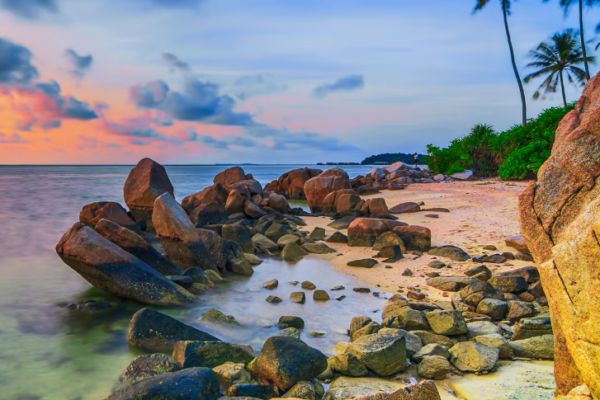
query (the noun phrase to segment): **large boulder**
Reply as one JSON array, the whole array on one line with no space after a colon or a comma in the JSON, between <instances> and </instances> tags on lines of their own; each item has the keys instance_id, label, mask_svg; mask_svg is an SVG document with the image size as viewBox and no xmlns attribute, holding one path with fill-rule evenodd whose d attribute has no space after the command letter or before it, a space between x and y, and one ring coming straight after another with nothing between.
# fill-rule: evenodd
<instances>
[{"instance_id":1,"label":"large boulder","mask_svg":"<svg viewBox=\"0 0 600 400\"><path fill-rule=\"evenodd\" d=\"M84 206L79 215L79 221L85 225L94 229L101 219L105 219L113 222L123 227L131 230L140 236L142 232L138 224L130 218L126 211L119 203L113 202L95 202Z\"/></svg>"},{"instance_id":2,"label":"large boulder","mask_svg":"<svg viewBox=\"0 0 600 400\"><path fill-rule=\"evenodd\" d=\"M263 384L273 385L284 391L288 390L300 381L311 381L327 369L328 365L326 356L318 350L310 347L303 342L292 337L278 336L268 338L264 345L257 358L252 361L248 366L249 371L259 379Z\"/></svg>"},{"instance_id":3,"label":"large boulder","mask_svg":"<svg viewBox=\"0 0 600 400\"><path fill-rule=\"evenodd\" d=\"M304 188L306 181L319 175L322 171L318 169L301 168L289 171L280 176L277 181L273 181L265 187L265 191L272 190L282 194L291 199L305 199Z\"/></svg>"},{"instance_id":4,"label":"large boulder","mask_svg":"<svg viewBox=\"0 0 600 400\"><path fill-rule=\"evenodd\" d=\"M182 201L182 206L188 214L192 214L193 210L202 205L207 205L215 202L219 207L219 211L224 211L224 203L227 197L227 191L221 184L217 184L205 188L199 192L184 197Z\"/></svg>"},{"instance_id":5,"label":"large boulder","mask_svg":"<svg viewBox=\"0 0 600 400\"><path fill-rule=\"evenodd\" d=\"M346 172L338 168L332 168L307 181L304 186L304 192L312 212L322 212L324 199L329 193L343 189L351 189L349 177Z\"/></svg>"},{"instance_id":6,"label":"large boulder","mask_svg":"<svg viewBox=\"0 0 600 400\"><path fill-rule=\"evenodd\" d=\"M355 246L372 247L379 236L386 232L390 231L399 226L406 226L407 224L394 220L371 218L357 218L351 222L348 228L348 242L349 246Z\"/></svg>"},{"instance_id":7,"label":"large boulder","mask_svg":"<svg viewBox=\"0 0 600 400\"><path fill-rule=\"evenodd\" d=\"M239 166L235 166L227 169L223 171L216 175L213 181L215 184L219 183L226 187L231 184L239 183L246 180L246 175L243 169Z\"/></svg>"},{"instance_id":8,"label":"large boulder","mask_svg":"<svg viewBox=\"0 0 600 400\"><path fill-rule=\"evenodd\" d=\"M172 352L177 341L218 341L218 339L211 335L183 323L167 315L154 310L143 308L134 315L129 326L128 339L130 344L150 351L163 352Z\"/></svg>"},{"instance_id":9,"label":"large boulder","mask_svg":"<svg viewBox=\"0 0 600 400\"><path fill-rule=\"evenodd\" d=\"M538 180L529 184L519 197L519 219L522 234L536 262L551 311L555 338L555 374L558 393L565 395L572 389L584 383L588 385L594 398L600 398L600 300L596 290L600 285L600 277L598 273L600 222L600 186L596 183L600 174L600 76L596 76L587 82L584 92L572 111L563 118L556 131L555 140L551 155L538 171Z\"/></svg>"},{"instance_id":10,"label":"large boulder","mask_svg":"<svg viewBox=\"0 0 600 400\"><path fill-rule=\"evenodd\" d=\"M211 369L205 368L190 368L175 372L162 374L147 378L126 386L112 393L106 400L154 400L158 399L181 400L186 400L200 398L204 400L217 400L220 396L220 388L217 376Z\"/></svg>"},{"instance_id":11,"label":"large boulder","mask_svg":"<svg viewBox=\"0 0 600 400\"><path fill-rule=\"evenodd\" d=\"M526 339L513 341L509 342L515 356L527 358L542 359L553 360L555 356L555 344L554 335L548 335L538 336Z\"/></svg>"},{"instance_id":12,"label":"large boulder","mask_svg":"<svg viewBox=\"0 0 600 400\"><path fill-rule=\"evenodd\" d=\"M75 223L71 228L61 239L56 247L56 252L62 260L95 287L120 297L132 299L144 303L158 305L187 305L192 303L197 299L194 295L183 289L149 266L131 254L117 246L90 228L80 223Z\"/></svg>"},{"instance_id":13,"label":"large boulder","mask_svg":"<svg viewBox=\"0 0 600 400\"><path fill-rule=\"evenodd\" d=\"M101 219L96 225L95 230L108 240L136 257L157 271L164 275L180 275L184 272L180 268L168 259L164 257L143 238L134 232L118 224L106 219Z\"/></svg>"},{"instance_id":14,"label":"large boulder","mask_svg":"<svg viewBox=\"0 0 600 400\"><path fill-rule=\"evenodd\" d=\"M425 314L428 322L433 332L439 335L458 335L468 333L467 325L460 311L452 310L453 311L442 310L438 311L433 311Z\"/></svg>"},{"instance_id":15,"label":"large boulder","mask_svg":"<svg viewBox=\"0 0 600 400\"><path fill-rule=\"evenodd\" d=\"M156 198L165 193L170 193L173 197L174 189L164 167L149 158L144 158L131 170L125 183L124 188L124 200L134 218L138 221L143 219L147 222L148 228L152 228L152 214Z\"/></svg>"},{"instance_id":16,"label":"large boulder","mask_svg":"<svg viewBox=\"0 0 600 400\"><path fill-rule=\"evenodd\" d=\"M205 270L211 269L216 270L216 266L198 232L195 228L185 211L175 200L171 194L166 193L156 198L153 215L153 224L161 243L169 258L183 270L194 267L199 267Z\"/></svg>"},{"instance_id":17,"label":"large boulder","mask_svg":"<svg viewBox=\"0 0 600 400\"><path fill-rule=\"evenodd\" d=\"M361 201L360 195L352 189L341 189L330 193L324 198L322 207L322 211L326 213L332 213L341 212L349 210L354 209L357 204Z\"/></svg>"},{"instance_id":18,"label":"large boulder","mask_svg":"<svg viewBox=\"0 0 600 400\"><path fill-rule=\"evenodd\" d=\"M353 354L369 369L381 376L387 376L406 370L406 339L399 335L374 333L370 335L364 336L352 342L347 349L347 353Z\"/></svg>"}]
</instances>

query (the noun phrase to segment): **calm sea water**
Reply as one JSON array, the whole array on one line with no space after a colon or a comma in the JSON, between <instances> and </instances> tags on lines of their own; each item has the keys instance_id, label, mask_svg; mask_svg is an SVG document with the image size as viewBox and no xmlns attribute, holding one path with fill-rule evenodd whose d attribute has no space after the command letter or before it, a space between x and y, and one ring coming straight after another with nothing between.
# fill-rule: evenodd
<instances>
[{"instance_id":1,"label":"calm sea water","mask_svg":"<svg viewBox=\"0 0 600 400\"><path fill-rule=\"evenodd\" d=\"M63 233L77 220L80 209L85 204L101 200L123 202L122 187L132 166L0 166L0 400L96 400L105 398L114 387L121 372L131 360L142 352L127 346L127 331L131 316L143 306L135 302L123 301L93 288L58 258L53 249ZM237 318L246 328L239 331L223 331L206 329L224 340L250 344L258 351L265 339L279 331L274 325L281 315L297 315L306 319L306 327L301 339L331 355L334 343L347 340L345 333L353 316L370 314L381 309L384 301L370 295L357 294L350 288L364 285L334 271L326 262L306 259L296 264L289 264L277 259L267 259L250 278L234 277L202 296L198 305L191 309L176 309L160 310L191 324L207 309L216 308ZM166 166L178 200L211 184L214 176L227 166ZM286 282L310 280L323 289L342 284L348 289L330 294L345 294L347 299L315 304L309 294L305 305L287 302L275 306L264 300L272 293L287 301L291 292L300 290ZM85 316L69 312L63 305L84 300L106 300L120 304L120 311L106 316ZM287 170L304 166L244 166L245 171L254 175L263 185L277 178ZM369 172L373 167L351 166L345 168L351 177ZM281 285L274 291L266 291L261 284L269 279L278 279ZM314 338L307 333L313 329L328 332L324 337Z\"/></svg>"}]
</instances>

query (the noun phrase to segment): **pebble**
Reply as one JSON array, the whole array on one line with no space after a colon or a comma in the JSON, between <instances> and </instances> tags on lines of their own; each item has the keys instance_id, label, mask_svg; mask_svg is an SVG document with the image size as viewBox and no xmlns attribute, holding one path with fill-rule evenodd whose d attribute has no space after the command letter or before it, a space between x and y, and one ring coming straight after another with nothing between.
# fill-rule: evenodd
<instances>
[{"instance_id":1,"label":"pebble","mask_svg":"<svg viewBox=\"0 0 600 400\"><path fill-rule=\"evenodd\" d=\"M329 289L332 291L344 290L345 288L344 286L340 285L338 286L336 286Z\"/></svg>"},{"instance_id":2,"label":"pebble","mask_svg":"<svg viewBox=\"0 0 600 400\"><path fill-rule=\"evenodd\" d=\"M372 291L368 288L353 288L354 291L358 293L369 293Z\"/></svg>"},{"instance_id":3,"label":"pebble","mask_svg":"<svg viewBox=\"0 0 600 400\"><path fill-rule=\"evenodd\" d=\"M303 281L301 287L304 289L311 290L316 288L316 287L312 282L308 281Z\"/></svg>"},{"instance_id":4,"label":"pebble","mask_svg":"<svg viewBox=\"0 0 600 400\"><path fill-rule=\"evenodd\" d=\"M343 300L346 296L344 295L339 296L335 297L335 300L339 301Z\"/></svg>"},{"instance_id":5,"label":"pebble","mask_svg":"<svg viewBox=\"0 0 600 400\"><path fill-rule=\"evenodd\" d=\"M281 303L282 301L282 299L276 296L269 296L266 300L271 303Z\"/></svg>"},{"instance_id":6,"label":"pebble","mask_svg":"<svg viewBox=\"0 0 600 400\"><path fill-rule=\"evenodd\" d=\"M321 337L327 334L325 333L327 332L319 331L310 331L309 334L315 337Z\"/></svg>"}]
</instances>

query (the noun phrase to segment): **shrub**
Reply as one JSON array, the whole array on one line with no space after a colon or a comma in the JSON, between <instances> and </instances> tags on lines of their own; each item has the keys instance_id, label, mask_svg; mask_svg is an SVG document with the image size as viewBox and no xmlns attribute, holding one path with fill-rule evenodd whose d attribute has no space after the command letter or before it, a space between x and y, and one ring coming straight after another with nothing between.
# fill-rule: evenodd
<instances>
[{"instance_id":1,"label":"shrub","mask_svg":"<svg viewBox=\"0 0 600 400\"><path fill-rule=\"evenodd\" d=\"M503 179L521 179L531 172L536 173L549 156L554 142L555 131L563 117L574 108L574 103L564 107L556 107L550 108L541 113L537 118L529 120L527 126L518 125L498 134L488 125L476 125L469 135L453 140L449 147L441 149L432 145L427 145L428 153L427 162L431 170L449 175L471 168L476 176L491 176L498 174Z\"/></svg>"}]
</instances>

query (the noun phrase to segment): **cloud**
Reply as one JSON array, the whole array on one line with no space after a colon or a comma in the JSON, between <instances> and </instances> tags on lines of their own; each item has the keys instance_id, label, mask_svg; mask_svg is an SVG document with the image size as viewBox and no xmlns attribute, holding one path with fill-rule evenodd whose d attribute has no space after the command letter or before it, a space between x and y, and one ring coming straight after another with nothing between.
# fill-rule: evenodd
<instances>
[{"instance_id":1,"label":"cloud","mask_svg":"<svg viewBox=\"0 0 600 400\"><path fill-rule=\"evenodd\" d=\"M38 69L31 64L31 60L33 56L30 50L23 46L14 43L6 39L0 38L0 83L16 84L26 84L39 77Z\"/></svg>"},{"instance_id":2,"label":"cloud","mask_svg":"<svg viewBox=\"0 0 600 400\"><path fill-rule=\"evenodd\" d=\"M162 141L164 141L168 139L161 133L152 127L153 120L142 117L132 118L126 119L120 122L110 121L104 120L104 130L111 134L124 137L134 138L135 144L139 144L142 142L147 145L151 139Z\"/></svg>"},{"instance_id":3,"label":"cloud","mask_svg":"<svg viewBox=\"0 0 600 400\"><path fill-rule=\"evenodd\" d=\"M56 0L0 0L0 8L12 13L13 14L25 19L34 19L38 18L45 13L57 13L59 10Z\"/></svg>"},{"instance_id":4,"label":"cloud","mask_svg":"<svg viewBox=\"0 0 600 400\"><path fill-rule=\"evenodd\" d=\"M212 136L206 135L199 135L195 132L193 132L196 136L195 140L210 147L220 149L229 149L231 146L249 148L255 147L259 144L255 140L241 136L226 136L222 138L216 138Z\"/></svg>"},{"instance_id":5,"label":"cloud","mask_svg":"<svg viewBox=\"0 0 600 400\"><path fill-rule=\"evenodd\" d=\"M325 137L317 133L311 132L289 132L284 130L281 135L273 137L273 145L270 147L276 150L297 150L314 149L325 152L342 151L351 151L358 149L354 146L345 144L340 142L337 138L329 137Z\"/></svg>"},{"instance_id":6,"label":"cloud","mask_svg":"<svg viewBox=\"0 0 600 400\"><path fill-rule=\"evenodd\" d=\"M207 82L203 82L193 77L185 76L183 92L172 91L164 81L160 80L153 81L146 84L137 85L130 89L130 98L138 107L163 111L169 114L173 119L182 121L197 122L216 125L237 126L251 126L256 124L249 113L239 112L234 111L236 103L232 97L220 94L220 89L219 85Z\"/></svg>"},{"instance_id":7,"label":"cloud","mask_svg":"<svg viewBox=\"0 0 600 400\"><path fill-rule=\"evenodd\" d=\"M179 59L178 57L171 53L164 53L163 56L164 60L171 66L171 70L173 71L177 70L185 72L189 72L190 70L189 64Z\"/></svg>"},{"instance_id":8,"label":"cloud","mask_svg":"<svg viewBox=\"0 0 600 400\"><path fill-rule=\"evenodd\" d=\"M263 74L242 76L235 81L233 90L238 98L243 101L249 98L274 93L278 93L287 90L288 86L285 84L277 82L272 76Z\"/></svg>"},{"instance_id":9,"label":"cloud","mask_svg":"<svg viewBox=\"0 0 600 400\"><path fill-rule=\"evenodd\" d=\"M29 143L29 142L25 140L17 133L13 133L12 136L8 136L2 133L0 133L0 144L24 144Z\"/></svg>"},{"instance_id":10,"label":"cloud","mask_svg":"<svg viewBox=\"0 0 600 400\"><path fill-rule=\"evenodd\" d=\"M77 78L82 78L91 68L93 61L92 55L82 56L78 55L73 49L68 49L65 51L65 55L71 65L72 69L70 71L73 76Z\"/></svg>"},{"instance_id":11,"label":"cloud","mask_svg":"<svg viewBox=\"0 0 600 400\"><path fill-rule=\"evenodd\" d=\"M0 85L0 97L5 97L8 101L9 106L7 110L11 113L15 121L15 129L28 131L35 127L39 127L45 130L60 128L64 119L81 120L90 120L98 118L98 114L91 108L87 102L80 101L71 96L62 96L59 84L55 80L47 83L38 83L26 85Z\"/></svg>"},{"instance_id":12,"label":"cloud","mask_svg":"<svg viewBox=\"0 0 600 400\"><path fill-rule=\"evenodd\" d=\"M314 97L319 98L324 98L332 93L339 92L347 92L362 89L364 86L364 79L362 75L352 75L338 79L333 83L323 84L318 86L314 89L312 93Z\"/></svg>"}]
</instances>

